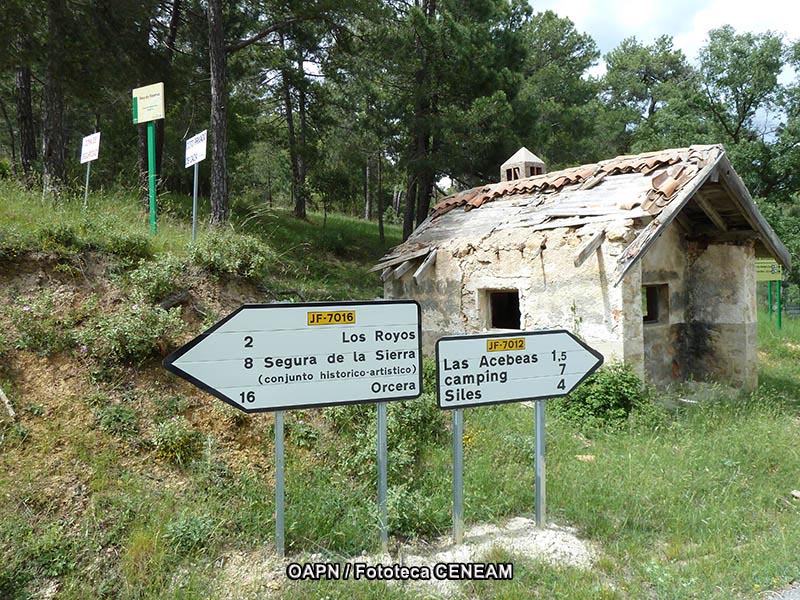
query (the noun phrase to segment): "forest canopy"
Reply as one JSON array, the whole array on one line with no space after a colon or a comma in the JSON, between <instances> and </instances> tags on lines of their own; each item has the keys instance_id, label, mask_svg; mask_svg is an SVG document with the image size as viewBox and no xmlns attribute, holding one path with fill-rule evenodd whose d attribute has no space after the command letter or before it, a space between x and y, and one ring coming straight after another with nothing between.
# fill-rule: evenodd
<instances>
[{"instance_id":1,"label":"forest canopy","mask_svg":"<svg viewBox=\"0 0 800 600\"><path fill-rule=\"evenodd\" d=\"M775 33L745 33L726 26L710 31L697 57L686 57L668 34L651 41L628 37L602 58L594 39L554 12L536 12L522 0L113 0L6 0L0 10L0 27L9 41L0 48L0 174L58 199L64 191L82 186L81 137L102 130L102 150L92 169L92 186L139 188L146 206L147 150L145 126L131 123L131 89L164 81L167 116L156 125L156 167L159 191L192 192L192 171L183 167L184 141L204 129L209 129L209 159L201 163L200 191L210 198L212 223L226 221L232 197L291 207L299 219L309 210L324 209L402 221L406 237L442 193L498 179L499 165L523 144L543 159L551 170L629 153L706 143L723 143L740 175L794 256L800 252L799 172L794 167L800 159L800 44ZM607 66L602 77L589 74L601 57Z\"/></svg>"}]
</instances>

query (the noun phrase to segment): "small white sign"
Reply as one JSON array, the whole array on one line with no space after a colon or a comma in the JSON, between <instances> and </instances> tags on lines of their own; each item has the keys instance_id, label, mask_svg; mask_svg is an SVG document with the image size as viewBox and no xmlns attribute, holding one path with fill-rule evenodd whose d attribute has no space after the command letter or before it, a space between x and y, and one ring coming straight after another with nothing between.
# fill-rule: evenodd
<instances>
[{"instance_id":1,"label":"small white sign","mask_svg":"<svg viewBox=\"0 0 800 600\"><path fill-rule=\"evenodd\" d=\"M416 398L421 393L422 375L420 308L416 301L394 301L251 305L245 305L164 359L163 367L245 412L255 412Z\"/></svg>"},{"instance_id":2,"label":"small white sign","mask_svg":"<svg viewBox=\"0 0 800 600\"><path fill-rule=\"evenodd\" d=\"M87 162L96 160L99 155L100 132L97 132L86 136L82 139L82 143L80 160L80 164L83 164Z\"/></svg>"},{"instance_id":3,"label":"small white sign","mask_svg":"<svg viewBox=\"0 0 800 600\"><path fill-rule=\"evenodd\" d=\"M203 130L202 132L186 140L185 163L185 169L195 164L200 162L206 158L207 138L207 130Z\"/></svg>"},{"instance_id":4,"label":"small white sign","mask_svg":"<svg viewBox=\"0 0 800 600\"><path fill-rule=\"evenodd\" d=\"M490 335L455 336L441 338L436 345L437 375L437 396L440 409L454 409L489 404L565 396L603 364L603 356L566 330L554 330Z\"/></svg>"}]
</instances>

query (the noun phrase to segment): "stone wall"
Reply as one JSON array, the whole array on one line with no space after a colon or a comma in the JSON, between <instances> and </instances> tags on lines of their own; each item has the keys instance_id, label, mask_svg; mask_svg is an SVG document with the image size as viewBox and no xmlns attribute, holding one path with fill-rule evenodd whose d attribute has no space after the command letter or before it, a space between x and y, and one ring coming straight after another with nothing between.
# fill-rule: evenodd
<instances>
[{"instance_id":1,"label":"stone wall","mask_svg":"<svg viewBox=\"0 0 800 600\"><path fill-rule=\"evenodd\" d=\"M674 222L654 244L642 260L642 285L668 284L669 288L668 317L656 323L643 323L644 357L646 380L658 384L690 380L725 382L751 389L757 385L757 333L755 297L754 251L751 244L714 244L685 241Z\"/></svg>"},{"instance_id":2,"label":"stone wall","mask_svg":"<svg viewBox=\"0 0 800 600\"><path fill-rule=\"evenodd\" d=\"M615 358L629 362L638 372L643 373L643 357L641 323L641 307L624 299L640 288L640 268L634 267L621 285L613 287L613 272L620 254L633 237L632 222L628 221L608 229L605 242L578 269L572 264L579 247L598 231L588 226L580 229L558 229L532 233L522 228L494 232L482 240L450 240L439 247L435 266L417 286L410 272L400 279L386 282L385 297L417 299L421 303L423 318L423 346L426 353L432 353L436 339L444 335L484 332L490 329L487 314L488 292L494 290L518 290L522 328L527 330L544 329L566 329L576 333L605 356L607 361Z\"/></svg>"},{"instance_id":3,"label":"stone wall","mask_svg":"<svg viewBox=\"0 0 800 600\"><path fill-rule=\"evenodd\" d=\"M622 359L650 383L662 384L687 380L722 381L753 388L757 382L757 355L754 256L753 245L687 243L675 223L669 226L618 286L613 286L613 272L620 254L635 235L630 220L607 228L605 242L578 269L572 264L579 247L597 232L589 225L577 230L565 228L531 233L523 228L496 231L479 240L451 239L438 247L436 264L417 285L412 278L413 268L400 279L385 283L386 298L413 298L421 303L424 352L433 355L436 339L446 335L486 332L491 327L487 319L488 292L494 290L518 290L522 328L527 330L563 328L574 332L603 354L607 361ZM666 284L669 290L667 315L657 323L642 323L642 285Z\"/></svg>"}]
</instances>

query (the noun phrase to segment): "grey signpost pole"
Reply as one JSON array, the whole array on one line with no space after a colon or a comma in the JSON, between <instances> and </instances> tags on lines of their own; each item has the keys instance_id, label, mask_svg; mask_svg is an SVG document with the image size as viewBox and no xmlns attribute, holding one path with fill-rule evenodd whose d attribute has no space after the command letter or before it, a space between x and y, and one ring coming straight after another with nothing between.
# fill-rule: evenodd
<instances>
[{"instance_id":1,"label":"grey signpost pole","mask_svg":"<svg viewBox=\"0 0 800 600\"><path fill-rule=\"evenodd\" d=\"M285 468L284 459L284 412L279 410L275 412L275 495L276 517L276 547L278 556L282 559L285 555L285 531L284 508L284 472Z\"/></svg>"},{"instance_id":2,"label":"grey signpost pole","mask_svg":"<svg viewBox=\"0 0 800 600\"><path fill-rule=\"evenodd\" d=\"M192 235L192 240L195 241L196 239L197 221L197 213L198 179L198 175L199 163L195 163L194 166L193 198L193 212Z\"/></svg>"},{"instance_id":3,"label":"grey signpost pole","mask_svg":"<svg viewBox=\"0 0 800 600\"><path fill-rule=\"evenodd\" d=\"M90 171L91 161L87 161L87 165L85 183L85 187L83 203L84 210L87 206L88 198L88 188L90 175Z\"/></svg>"},{"instance_id":4,"label":"grey signpost pole","mask_svg":"<svg viewBox=\"0 0 800 600\"><path fill-rule=\"evenodd\" d=\"M387 498L387 406L386 402L377 402L378 418L378 434L377 438L378 442L377 454L378 462L378 496L380 525L381 547L383 553L388 553L388 521Z\"/></svg>"},{"instance_id":5,"label":"grey signpost pole","mask_svg":"<svg viewBox=\"0 0 800 600\"><path fill-rule=\"evenodd\" d=\"M463 542L464 527L463 518L463 409L455 409L453 412L453 536L455 545Z\"/></svg>"},{"instance_id":6,"label":"grey signpost pole","mask_svg":"<svg viewBox=\"0 0 800 600\"><path fill-rule=\"evenodd\" d=\"M537 528L541 528L545 527L546 511L545 468L545 400L538 398L535 402L535 520Z\"/></svg>"}]
</instances>

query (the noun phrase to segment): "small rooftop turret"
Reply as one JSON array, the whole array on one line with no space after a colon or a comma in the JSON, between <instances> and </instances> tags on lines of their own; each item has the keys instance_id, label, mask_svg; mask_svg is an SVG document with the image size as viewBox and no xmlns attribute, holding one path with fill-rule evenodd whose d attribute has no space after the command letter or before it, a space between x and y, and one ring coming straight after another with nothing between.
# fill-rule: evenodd
<instances>
[{"instance_id":1,"label":"small rooftop turret","mask_svg":"<svg viewBox=\"0 0 800 600\"><path fill-rule=\"evenodd\" d=\"M546 172L545 164L541 159L524 147L522 147L501 166L501 181L509 181L521 179L543 174Z\"/></svg>"}]
</instances>

